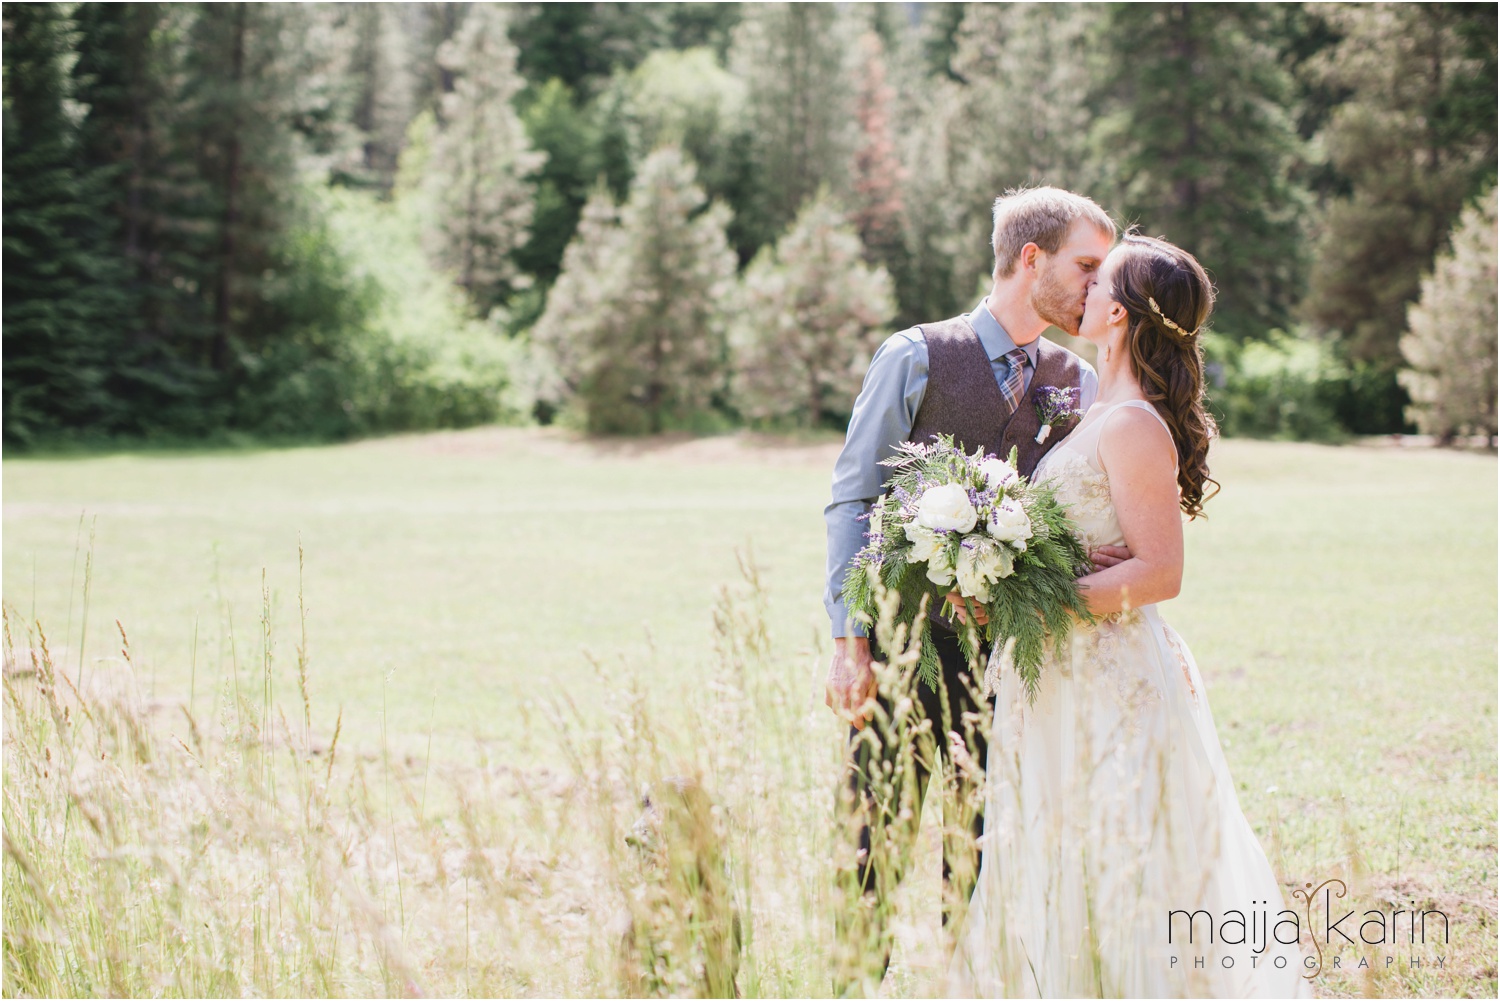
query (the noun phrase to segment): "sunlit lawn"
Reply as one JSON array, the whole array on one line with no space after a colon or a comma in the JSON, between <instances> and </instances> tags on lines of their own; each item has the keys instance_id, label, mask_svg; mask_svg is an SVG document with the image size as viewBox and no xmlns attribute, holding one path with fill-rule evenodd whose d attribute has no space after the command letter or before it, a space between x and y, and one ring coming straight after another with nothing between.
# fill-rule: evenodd
<instances>
[{"instance_id":1,"label":"sunlit lawn","mask_svg":"<svg viewBox=\"0 0 1500 1001\"><path fill-rule=\"evenodd\" d=\"M294 706L300 539L315 728L326 732L341 706L348 743L367 752L379 745L383 712L391 742L406 755L459 763L481 740L525 755L545 754L545 742L516 743L528 701L572 700L585 715L600 698L586 651L616 663L665 665L645 681L668 711L679 692L706 682L714 591L737 577L736 550L752 547L767 587L776 654L803 668L813 701L829 646L821 601L824 548L822 511L837 441L825 438L791 444L744 438L589 444L549 431L481 430L319 448L6 460L4 470L4 600L24 618L39 618L67 671L101 677L124 670L116 619L127 629L138 684L146 695L210 713L220 691L258 688L262 662L262 571L270 595L272 671L278 699ZM1496 464L1493 456L1419 450L1229 442L1217 446L1212 467L1225 490L1189 528L1185 593L1164 611L1195 651L1245 807L1285 882L1354 876L1360 903L1439 907L1455 917L1446 967L1405 968L1409 947L1390 971L1323 978L1325 992L1495 994ZM930 970L895 982L916 994L937 989Z\"/></svg>"}]
</instances>

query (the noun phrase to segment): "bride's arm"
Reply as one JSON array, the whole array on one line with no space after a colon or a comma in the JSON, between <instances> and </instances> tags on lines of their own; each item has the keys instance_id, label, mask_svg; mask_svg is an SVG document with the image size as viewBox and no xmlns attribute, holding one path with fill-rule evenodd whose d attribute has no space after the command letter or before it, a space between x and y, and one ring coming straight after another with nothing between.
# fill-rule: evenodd
<instances>
[{"instance_id":1,"label":"bride's arm","mask_svg":"<svg viewBox=\"0 0 1500 1001\"><path fill-rule=\"evenodd\" d=\"M1102 428L1098 455L1108 475L1112 500L1131 558L1110 568L1083 577L1078 581L1091 611L1099 616L1172 598L1180 592L1183 564L1183 532L1175 472L1176 452L1168 432L1152 415L1133 407L1125 407L1108 416L1106 425Z\"/></svg>"}]
</instances>

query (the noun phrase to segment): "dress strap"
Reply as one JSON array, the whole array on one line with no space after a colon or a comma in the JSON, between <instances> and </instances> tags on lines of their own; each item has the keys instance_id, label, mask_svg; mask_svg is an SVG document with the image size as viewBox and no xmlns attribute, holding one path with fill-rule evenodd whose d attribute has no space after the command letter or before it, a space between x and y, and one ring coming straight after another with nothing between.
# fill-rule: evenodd
<instances>
[{"instance_id":1,"label":"dress strap","mask_svg":"<svg viewBox=\"0 0 1500 1001\"><path fill-rule=\"evenodd\" d=\"M1099 422L1094 444L1094 457L1096 466L1102 470L1103 465L1098 455L1098 445L1102 435L1103 425L1107 422L1113 411L1121 407L1132 407L1144 410L1154 417L1166 432L1174 447L1174 475L1178 468L1175 437L1170 427L1152 404L1146 401L1132 399L1109 405L1106 409L1111 412L1104 415Z\"/></svg>"}]
</instances>

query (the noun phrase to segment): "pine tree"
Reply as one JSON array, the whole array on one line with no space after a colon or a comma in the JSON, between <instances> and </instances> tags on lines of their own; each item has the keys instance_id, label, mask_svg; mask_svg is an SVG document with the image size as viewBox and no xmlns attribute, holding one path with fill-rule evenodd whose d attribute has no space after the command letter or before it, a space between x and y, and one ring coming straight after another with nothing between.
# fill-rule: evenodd
<instances>
[{"instance_id":1,"label":"pine tree","mask_svg":"<svg viewBox=\"0 0 1500 1001\"><path fill-rule=\"evenodd\" d=\"M892 271L899 300L898 327L954 315L959 308L972 305L971 293L977 290L981 277L989 273L988 263L977 273L971 267L961 274L956 260L965 248L964 235L977 224L959 214L950 177L946 130L940 112L916 121L901 137L901 153L907 176L903 191L904 206L901 253L895 256ZM948 81L929 81L930 92L936 100ZM969 263L977 265L983 258L973 254ZM982 245L989 246L987 234Z\"/></svg>"},{"instance_id":2,"label":"pine tree","mask_svg":"<svg viewBox=\"0 0 1500 1001\"><path fill-rule=\"evenodd\" d=\"M963 21L967 15L970 4L959 2L931 2L923 4L920 12L919 43L923 75L955 80L960 78L951 65L958 48Z\"/></svg>"},{"instance_id":3,"label":"pine tree","mask_svg":"<svg viewBox=\"0 0 1500 1001\"><path fill-rule=\"evenodd\" d=\"M822 187L839 192L848 191L857 134L853 116L854 86L858 73L849 39L855 26L852 15L835 4L765 3L748 6L736 30L729 55L730 69L748 84L747 106L750 112L747 156L755 186L735 208L737 216L743 213L746 242L754 249L772 241L792 221L804 201Z\"/></svg>"},{"instance_id":4,"label":"pine tree","mask_svg":"<svg viewBox=\"0 0 1500 1001\"><path fill-rule=\"evenodd\" d=\"M533 184L526 178L543 164L545 157L534 152L512 101L522 85L515 68L516 50L506 35L507 18L499 4L477 4L468 12L457 35L439 49L439 63L453 75L453 90L442 99L441 127L435 140L426 175L434 212L434 241L437 259L452 272L482 316L505 302L522 277L512 255L526 240L533 209Z\"/></svg>"},{"instance_id":5,"label":"pine tree","mask_svg":"<svg viewBox=\"0 0 1500 1001\"><path fill-rule=\"evenodd\" d=\"M363 135L363 166L374 175L381 190L388 192L393 184L406 128L414 114L414 84L410 77L406 37L396 12L383 3L360 4L356 22L358 46L351 56L351 69L358 83L353 122Z\"/></svg>"},{"instance_id":6,"label":"pine tree","mask_svg":"<svg viewBox=\"0 0 1500 1001\"><path fill-rule=\"evenodd\" d=\"M1400 382L1410 395L1409 418L1424 432L1435 435L1446 444L1459 434L1483 434L1493 443L1497 430L1497 330L1500 326L1497 304L1497 222L1496 192L1493 188L1477 202L1464 210L1451 239L1451 249L1438 255L1432 275L1422 278L1420 300L1408 310L1409 332L1401 338L1400 348L1409 368L1399 373Z\"/></svg>"},{"instance_id":7,"label":"pine tree","mask_svg":"<svg viewBox=\"0 0 1500 1001\"><path fill-rule=\"evenodd\" d=\"M1272 23L1265 5L1171 3L1112 6L1103 29L1111 60L1099 91L1109 103L1095 135L1113 194L1109 200L1128 221L1183 245L1206 263L1219 289L1214 328L1237 339L1257 337L1287 325L1302 288L1306 197L1291 177L1303 151L1289 110L1295 93L1288 73L1279 65L1269 40Z\"/></svg>"},{"instance_id":8,"label":"pine tree","mask_svg":"<svg viewBox=\"0 0 1500 1001\"><path fill-rule=\"evenodd\" d=\"M900 246L885 259L893 280L899 305L897 327L954 315L977 281L977 275L966 275L961 284L955 280L955 257L973 220L959 215L950 168L955 150L949 147L948 125L958 84L949 75L950 47L963 16L965 4L932 4L924 7L920 23L898 32L882 33L887 46L886 70L896 97L890 106L897 155L902 165ZM937 50L941 51L941 65L931 65Z\"/></svg>"},{"instance_id":9,"label":"pine tree","mask_svg":"<svg viewBox=\"0 0 1500 1001\"><path fill-rule=\"evenodd\" d=\"M393 185L407 126L415 112L411 57L402 7L391 4L359 2L336 4L306 4L295 11L303 37L293 54L301 84L296 115L298 131L305 136L305 147L324 161L333 184L371 188L388 195Z\"/></svg>"},{"instance_id":10,"label":"pine tree","mask_svg":"<svg viewBox=\"0 0 1500 1001\"><path fill-rule=\"evenodd\" d=\"M7 441L25 442L40 434L69 429L117 430L126 416L109 383L114 358L124 347L129 322L128 273L114 236L117 223L110 211L108 171L86 163L78 124L88 109L76 104L71 74L76 62L76 27L63 4L12 4L4 10L4 299L4 431Z\"/></svg>"},{"instance_id":11,"label":"pine tree","mask_svg":"<svg viewBox=\"0 0 1500 1001\"><path fill-rule=\"evenodd\" d=\"M1097 59L1092 54L1102 11L1091 5L1019 3L968 5L950 64L959 83L942 89L950 98L936 109L945 113L945 140L949 153L951 216L962 223L955 248L958 280L969 289L987 285L994 264L991 243L993 201L1006 190L1025 185L1049 184L1098 196L1100 177L1089 145L1089 127L1097 112L1088 95Z\"/></svg>"},{"instance_id":12,"label":"pine tree","mask_svg":"<svg viewBox=\"0 0 1500 1001\"><path fill-rule=\"evenodd\" d=\"M74 72L77 100L89 110L80 124L80 153L85 170L95 171L102 179L107 205L97 218L123 262L121 301L113 319L121 328L125 341L111 356L108 384L122 406L119 431L193 433L204 428L203 404L211 378L191 356L207 339L207 312L193 308L196 290L174 270L172 248L179 235L207 224L180 210L177 179L190 165L168 157L172 145L168 127L177 62L171 46L183 11L155 4L90 2L76 6L80 57Z\"/></svg>"},{"instance_id":13,"label":"pine tree","mask_svg":"<svg viewBox=\"0 0 1500 1001\"><path fill-rule=\"evenodd\" d=\"M545 163L535 174L535 201L527 241L514 253L518 266L545 287L556 280L566 248L576 228L591 185L599 175L598 127L590 113L575 104L573 93L556 78L535 91L521 113L532 147L545 154Z\"/></svg>"},{"instance_id":14,"label":"pine tree","mask_svg":"<svg viewBox=\"0 0 1500 1001\"><path fill-rule=\"evenodd\" d=\"M892 132L895 90L887 84L883 41L873 29L862 35L859 43L860 81L855 104L855 113L859 128L859 142L854 161L853 220L868 260L889 265L899 245L901 237L902 191L906 173L897 153Z\"/></svg>"},{"instance_id":15,"label":"pine tree","mask_svg":"<svg viewBox=\"0 0 1500 1001\"><path fill-rule=\"evenodd\" d=\"M744 302L733 327L733 398L740 413L754 421L789 422L811 428L848 418L870 356L894 309L890 279L884 269L866 266L860 239L826 194L806 204L787 234L774 246L763 249L744 275Z\"/></svg>"},{"instance_id":16,"label":"pine tree","mask_svg":"<svg viewBox=\"0 0 1500 1001\"><path fill-rule=\"evenodd\" d=\"M600 280L618 266L618 258L623 249L619 209L607 187L598 184L592 192L582 210L576 229L563 254L560 273L549 294L545 311L531 332L532 344L544 360L543 384L538 389L538 397L555 410L578 394L589 374L591 362L590 344L596 339L602 312L611 308L607 298L614 290L603 290Z\"/></svg>"},{"instance_id":17,"label":"pine tree","mask_svg":"<svg viewBox=\"0 0 1500 1001\"><path fill-rule=\"evenodd\" d=\"M731 30L740 17L740 5L731 3L631 3L604 2L566 3L517 3L510 36L520 50L518 69L532 86L541 86L556 78L587 102L600 94L615 76L632 71L656 51L710 46L722 57Z\"/></svg>"},{"instance_id":18,"label":"pine tree","mask_svg":"<svg viewBox=\"0 0 1500 1001\"><path fill-rule=\"evenodd\" d=\"M1321 223L1304 311L1317 329L1340 338L1353 358L1392 370L1399 362L1398 344L1408 305L1418 299L1421 272L1430 267L1466 201L1494 179L1496 152L1496 11L1492 4L1347 4L1321 8L1344 38L1314 62L1318 80L1351 93L1349 99L1334 109L1322 139L1334 168L1347 183L1347 193L1330 202Z\"/></svg>"},{"instance_id":19,"label":"pine tree","mask_svg":"<svg viewBox=\"0 0 1500 1001\"><path fill-rule=\"evenodd\" d=\"M529 240L515 257L524 270L548 286L556 279L565 247L570 241L591 188L602 175L622 198L628 194L630 167L661 145L677 145L694 161L699 182L712 199L732 194L733 146L743 94L742 84L721 67L711 50L702 47L685 50L658 49L628 74L622 73L588 106L580 107L575 96L559 78L524 91L522 117L534 146L548 155L547 163L537 174L537 196Z\"/></svg>"},{"instance_id":20,"label":"pine tree","mask_svg":"<svg viewBox=\"0 0 1500 1001\"><path fill-rule=\"evenodd\" d=\"M726 70L714 52L705 46L684 50L661 49L651 54L627 76L621 76L595 106L601 110L612 107L632 162L639 162L661 145L677 145L694 164L697 180L711 200L722 200L732 205L746 204L745 195L754 191L747 156L746 88L744 82ZM742 218L730 221L729 237L740 250Z\"/></svg>"},{"instance_id":21,"label":"pine tree","mask_svg":"<svg viewBox=\"0 0 1500 1001\"><path fill-rule=\"evenodd\" d=\"M694 161L700 183L711 192L716 190L712 180L721 178L729 168L724 162L730 137L739 126L745 102L745 84L726 70L709 48L700 47L686 50L663 49L652 53L629 75L618 78L632 155L638 161L662 145L678 145Z\"/></svg>"},{"instance_id":22,"label":"pine tree","mask_svg":"<svg viewBox=\"0 0 1500 1001\"><path fill-rule=\"evenodd\" d=\"M446 0L440 2L400 4L398 18L408 42L408 75L412 82L412 98L414 117L424 112L440 115L442 98L453 91L454 74L440 63L438 54L444 45L455 37L471 4Z\"/></svg>"},{"instance_id":23,"label":"pine tree","mask_svg":"<svg viewBox=\"0 0 1500 1001\"><path fill-rule=\"evenodd\" d=\"M565 257L564 268L534 336L553 355L565 382L575 385L589 431L611 433L658 432L670 427L689 425L706 412L724 385L726 304L732 292L736 260L723 235L729 211L720 204L708 205L685 156L676 147L663 147L642 162L616 230L609 226L601 194L595 196Z\"/></svg>"},{"instance_id":24,"label":"pine tree","mask_svg":"<svg viewBox=\"0 0 1500 1001\"><path fill-rule=\"evenodd\" d=\"M165 252L175 260L170 283L194 290L211 313L208 363L219 373L233 373L246 358L275 341L281 332L254 322L267 274L276 272L278 243L288 226L298 190L293 123L298 81L286 49L295 7L243 3L194 5L186 11L181 82L170 126L173 146L165 155L185 174L179 178Z\"/></svg>"},{"instance_id":25,"label":"pine tree","mask_svg":"<svg viewBox=\"0 0 1500 1001\"><path fill-rule=\"evenodd\" d=\"M527 80L539 86L554 78L561 81L572 91L592 96L617 70L629 71L663 42L666 30L664 5L648 3L527 3L518 5L511 29L512 37L520 49L519 70Z\"/></svg>"}]
</instances>

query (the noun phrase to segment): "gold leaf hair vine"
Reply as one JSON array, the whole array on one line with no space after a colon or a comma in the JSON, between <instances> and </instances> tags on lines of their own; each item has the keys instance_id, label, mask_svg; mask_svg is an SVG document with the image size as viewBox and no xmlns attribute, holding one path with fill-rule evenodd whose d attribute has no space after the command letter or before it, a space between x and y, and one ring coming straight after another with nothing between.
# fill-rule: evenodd
<instances>
[{"instance_id":1,"label":"gold leaf hair vine","mask_svg":"<svg viewBox=\"0 0 1500 1001\"><path fill-rule=\"evenodd\" d=\"M1197 335L1198 330L1186 331L1170 318L1166 317L1154 297L1148 297L1148 302L1151 308L1167 327L1175 331L1185 339L1191 339Z\"/></svg>"}]
</instances>

